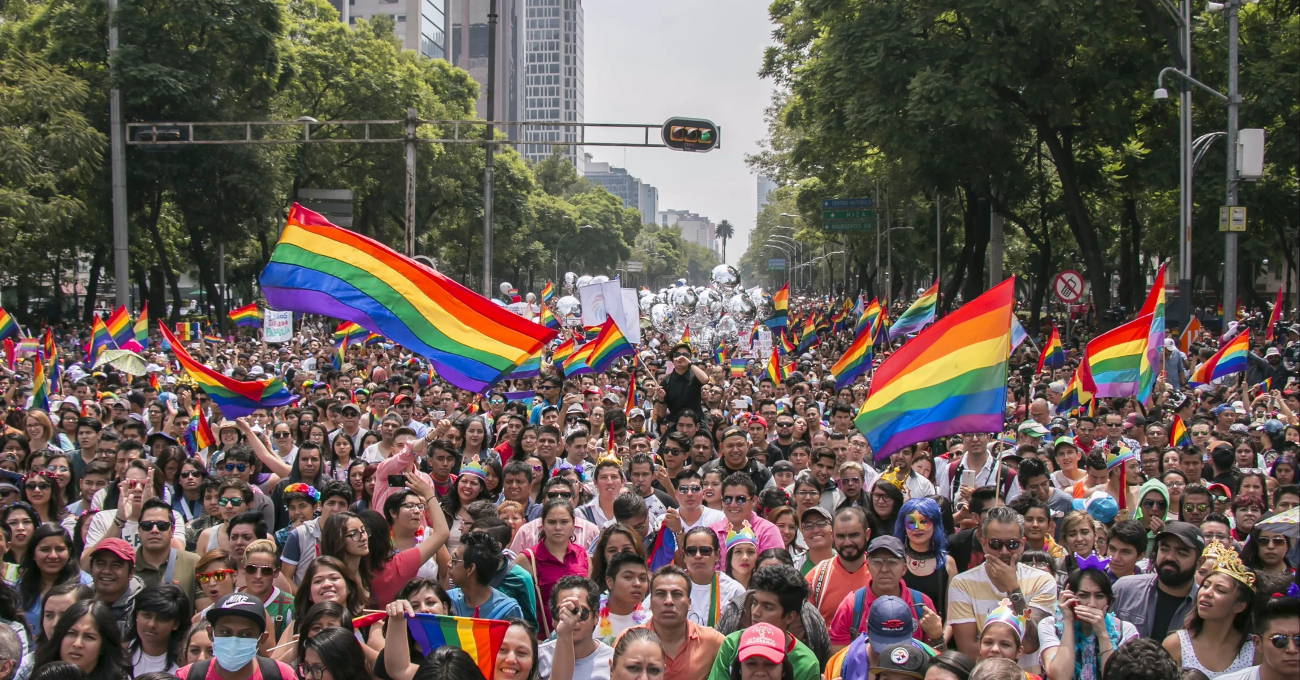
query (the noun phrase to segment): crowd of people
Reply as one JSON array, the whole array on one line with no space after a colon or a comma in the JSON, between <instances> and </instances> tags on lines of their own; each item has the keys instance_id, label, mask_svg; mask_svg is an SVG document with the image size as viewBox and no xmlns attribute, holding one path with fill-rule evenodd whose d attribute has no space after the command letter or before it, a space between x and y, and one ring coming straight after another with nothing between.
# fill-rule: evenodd
<instances>
[{"instance_id":1,"label":"crowd of people","mask_svg":"<svg viewBox=\"0 0 1300 680\"><path fill-rule=\"evenodd\" d=\"M499 680L838 680L1278 680L1300 678L1300 601L1296 528L1271 521L1300 504L1299 326L1281 326L1273 342L1247 323L1233 330L1252 334L1249 371L1214 384L1187 386L1191 372L1221 341L1203 330L1185 352L1170 342L1151 400L1101 399L1067 412L1060 406L1080 350L1070 342L1065 366L1035 374L1032 342L1014 351L1007 376L1005 428L916 443L879 460L853 420L869 394L870 374L841 385L828 372L852 338L827 331L779 385L764 373L763 357L741 366L648 330L637 354L605 372L565 375L545 364L539 375L476 394L451 387L418 357L383 341L335 348L325 326L307 321L290 344L268 346L249 333L189 347L194 358L238 381L281 377L298 400L232 419L153 342L140 355L149 363L143 376L79 361L85 329L55 328L62 358L44 404L32 401L35 353L0 367L0 623L0 680L122 679ZM479 650L419 644L418 613L509 622L487 674ZM790 309L832 308L838 301L800 297Z\"/></svg>"}]
</instances>

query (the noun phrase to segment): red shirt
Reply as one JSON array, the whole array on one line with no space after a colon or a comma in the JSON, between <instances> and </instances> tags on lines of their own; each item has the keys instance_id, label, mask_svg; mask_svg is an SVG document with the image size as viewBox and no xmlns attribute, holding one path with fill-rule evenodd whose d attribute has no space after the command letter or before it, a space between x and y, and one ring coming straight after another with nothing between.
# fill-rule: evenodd
<instances>
[{"instance_id":1,"label":"red shirt","mask_svg":"<svg viewBox=\"0 0 1300 680\"><path fill-rule=\"evenodd\" d=\"M856 599L856 590L840 601L828 628L828 635L832 645L848 645L853 641L850 635L852 631L852 614ZM904 582L900 579L900 590L903 594L902 598L912 610L912 618L918 622L913 635L915 639L924 641L925 636L919 625L919 620L913 602L912 595ZM858 623L859 634L867 630L867 623L871 605L877 598L867 582L861 617ZM932 611L936 608L930 598L917 592L923 605Z\"/></svg>"},{"instance_id":2,"label":"red shirt","mask_svg":"<svg viewBox=\"0 0 1300 680\"><path fill-rule=\"evenodd\" d=\"M371 583L371 594L376 606L382 609L395 600L398 593L404 585L414 579L423 563L418 546L397 552L387 563L372 574Z\"/></svg>"}]
</instances>

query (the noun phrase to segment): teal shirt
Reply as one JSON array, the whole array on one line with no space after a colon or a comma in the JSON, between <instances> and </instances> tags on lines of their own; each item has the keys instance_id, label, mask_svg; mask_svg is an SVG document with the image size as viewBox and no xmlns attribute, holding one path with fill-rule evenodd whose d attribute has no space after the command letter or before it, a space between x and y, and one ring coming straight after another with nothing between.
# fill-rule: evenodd
<instances>
[{"instance_id":1,"label":"teal shirt","mask_svg":"<svg viewBox=\"0 0 1300 680\"><path fill-rule=\"evenodd\" d=\"M508 573L495 588L508 597L514 599L521 607L523 619L535 627L537 626L537 604L535 603L534 584L532 577L527 570L517 565L513 565Z\"/></svg>"},{"instance_id":2,"label":"teal shirt","mask_svg":"<svg viewBox=\"0 0 1300 680\"><path fill-rule=\"evenodd\" d=\"M821 671L816 655L805 645L795 638L794 646L788 654L792 667L794 680L821 680ZM740 637L744 631L740 630L727 635L718 651L707 680L730 680L730 669L738 654L738 645Z\"/></svg>"},{"instance_id":3,"label":"teal shirt","mask_svg":"<svg viewBox=\"0 0 1300 680\"><path fill-rule=\"evenodd\" d=\"M501 620L511 617L517 617L522 618L522 609L516 601L494 588L491 595L483 605L477 608L467 605L462 590L457 588L448 591L448 596L451 601L454 616Z\"/></svg>"}]
</instances>

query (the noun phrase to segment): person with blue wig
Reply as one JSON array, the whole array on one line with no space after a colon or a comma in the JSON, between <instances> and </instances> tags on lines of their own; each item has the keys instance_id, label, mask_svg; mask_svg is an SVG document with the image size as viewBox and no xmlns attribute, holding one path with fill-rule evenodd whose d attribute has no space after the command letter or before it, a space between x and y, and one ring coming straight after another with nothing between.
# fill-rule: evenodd
<instances>
[{"instance_id":1,"label":"person with blue wig","mask_svg":"<svg viewBox=\"0 0 1300 680\"><path fill-rule=\"evenodd\" d=\"M894 536L900 540L905 547L908 575L906 580L909 587L929 597L935 604L938 611L946 611L947 597L949 582L957 573L956 563L949 554L941 509L935 501L929 498L913 498L905 502L900 509L894 527Z\"/></svg>"}]
</instances>

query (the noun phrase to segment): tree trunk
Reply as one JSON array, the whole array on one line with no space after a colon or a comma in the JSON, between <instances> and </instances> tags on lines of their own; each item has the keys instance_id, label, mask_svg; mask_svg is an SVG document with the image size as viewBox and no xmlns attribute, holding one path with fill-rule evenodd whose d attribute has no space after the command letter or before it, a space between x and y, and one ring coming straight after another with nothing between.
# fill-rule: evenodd
<instances>
[{"instance_id":1,"label":"tree trunk","mask_svg":"<svg viewBox=\"0 0 1300 680\"><path fill-rule=\"evenodd\" d=\"M964 260L967 270L964 280L963 295L963 302L970 302L985 291L985 266L987 258L987 249L991 233L991 205L986 197L977 196L972 192L967 192L966 241L964 248Z\"/></svg>"},{"instance_id":2,"label":"tree trunk","mask_svg":"<svg viewBox=\"0 0 1300 680\"><path fill-rule=\"evenodd\" d=\"M151 267L149 272L151 296L147 297L150 309L157 310L155 318L162 318L163 314L162 312L166 307L166 291L164 275L162 268L158 265Z\"/></svg>"},{"instance_id":3,"label":"tree trunk","mask_svg":"<svg viewBox=\"0 0 1300 680\"><path fill-rule=\"evenodd\" d=\"M142 263L132 267L132 272L139 290L138 300L148 300L150 297L149 269Z\"/></svg>"},{"instance_id":4,"label":"tree trunk","mask_svg":"<svg viewBox=\"0 0 1300 680\"><path fill-rule=\"evenodd\" d=\"M964 240L962 249L958 253L953 268L953 275L946 283L941 297L939 315L945 315L956 306L957 293L961 290L966 276L974 235L973 221L975 217L976 208L972 192L965 188L962 193L966 200L963 205L963 226Z\"/></svg>"},{"instance_id":5,"label":"tree trunk","mask_svg":"<svg viewBox=\"0 0 1300 680\"><path fill-rule=\"evenodd\" d=\"M1126 312L1132 312L1139 307L1137 301L1141 284L1133 275L1138 268L1132 257L1132 219L1129 207L1132 198L1127 196L1123 200L1123 207L1120 214L1119 237L1119 245L1120 257L1119 266L1118 303L1124 307Z\"/></svg>"},{"instance_id":6,"label":"tree trunk","mask_svg":"<svg viewBox=\"0 0 1300 680\"><path fill-rule=\"evenodd\" d=\"M93 321L93 316L97 299L97 291L102 267L103 251L100 247L93 251L88 277L82 317L84 323L89 324Z\"/></svg>"},{"instance_id":7,"label":"tree trunk","mask_svg":"<svg viewBox=\"0 0 1300 680\"><path fill-rule=\"evenodd\" d=\"M158 227L163 201L163 193L160 187L153 195L149 211L146 216L145 223L158 258L158 266L167 282L173 301L173 308L169 321L173 324L179 321L179 311L183 304L179 290L179 276L170 263L163 238ZM156 307L156 318L164 318L165 302ZM161 292L155 296L159 300L164 300Z\"/></svg>"},{"instance_id":8,"label":"tree trunk","mask_svg":"<svg viewBox=\"0 0 1300 680\"><path fill-rule=\"evenodd\" d=\"M1090 219L1076 173L1072 148L1068 131L1062 132L1063 140L1040 115L1033 118L1041 139L1046 143L1057 171L1065 207L1065 217L1080 249L1086 272L1092 288L1092 298L1099 312L1106 310L1111 306L1109 279L1104 264L1096 230Z\"/></svg>"}]
</instances>

